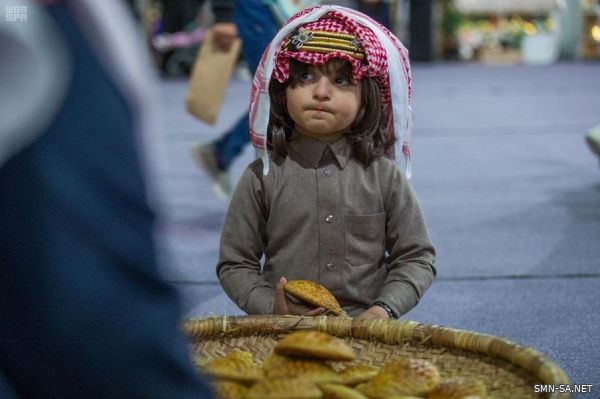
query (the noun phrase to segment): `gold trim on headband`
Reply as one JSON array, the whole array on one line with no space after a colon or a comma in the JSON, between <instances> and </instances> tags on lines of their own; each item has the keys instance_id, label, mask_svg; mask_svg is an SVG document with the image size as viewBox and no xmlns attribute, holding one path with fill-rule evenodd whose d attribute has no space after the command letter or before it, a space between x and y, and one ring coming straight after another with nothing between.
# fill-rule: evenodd
<instances>
[{"instance_id":1,"label":"gold trim on headband","mask_svg":"<svg viewBox=\"0 0 600 399\"><path fill-rule=\"evenodd\" d=\"M323 31L311 31L300 28L289 37L284 46L287 50L294 51L300 51L301 49L305 51L321 53L329 53L335 51L340 51L353 57L359 59L363 59L365 55L359 40L355 36L348 34L338 33Z\"/></svg>"}]
</instances>

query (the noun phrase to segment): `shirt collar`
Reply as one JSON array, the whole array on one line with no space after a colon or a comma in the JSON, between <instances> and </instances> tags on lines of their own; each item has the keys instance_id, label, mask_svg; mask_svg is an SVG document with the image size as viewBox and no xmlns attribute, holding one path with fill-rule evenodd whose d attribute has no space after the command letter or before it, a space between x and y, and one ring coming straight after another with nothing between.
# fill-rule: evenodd
<instances>
[{"instance_id":1,"label":"shirt collar","mask_svg":"<svg viewBox=\"0 0 600 399\"><path fill-rule=\"evenodd\" d=\"M333 143L329 143L298 134L294 132L290 140L289 144L292 150L297 153L311 165L316 169L319 165L320 161L325 151L329 148L336 159L342 170L345 167L349 160L351 155L351 146L347 139L343 137Z\"/></svg>"}]
</instances>

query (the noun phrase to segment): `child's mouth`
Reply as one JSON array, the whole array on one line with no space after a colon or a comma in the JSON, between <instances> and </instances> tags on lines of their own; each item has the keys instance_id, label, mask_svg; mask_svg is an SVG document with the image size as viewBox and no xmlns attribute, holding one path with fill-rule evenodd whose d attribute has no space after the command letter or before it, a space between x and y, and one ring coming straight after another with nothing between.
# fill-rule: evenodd
<instances>
[{"instance_id":1,"label":"child's mouth","mask_svg":"<svg viewBox=\"0 0 600 399\"><path fill-rule=\"evenodd\" d=\"M311 107L307 108L309 111L313 111L321 113L332 113L332 110L328 109L330 108L320 107Z\"/></svg>"}]
</instances>

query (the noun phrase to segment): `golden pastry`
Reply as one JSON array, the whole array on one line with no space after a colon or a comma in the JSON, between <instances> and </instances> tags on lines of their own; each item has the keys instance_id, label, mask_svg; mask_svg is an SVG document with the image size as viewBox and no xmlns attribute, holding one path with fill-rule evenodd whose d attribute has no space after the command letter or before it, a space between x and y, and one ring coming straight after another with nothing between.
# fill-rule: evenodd
<instances>
[{"instance_id":1,"label":"golden pastry","mask_svg":"<svg viewBox=\"0 0 600 399\"><path fill-rule=\"evenodd\" d=\"M424 396L434 388L438 383L440 378L438 370L433 364L425 360L417 359L402 358L393 361L387 364L368 382L358 388L363 393L371 398L382 399L395 395Z\"/></svg>"},{"instance_id":2,"label":"golden pastry","mask_svg":"<svg viewBox=\"0 0 600 399\"><path fill-rule=\"evenodd\" d=\"M245 399L318 399L322 398L322 393L315 382L302 378L265 378L254 384L248 391Z\"/></svg>"},{"instance_id":3,"label":"golden pastry","mask_svg":"<svg viewBox=\"0 0 600 399\"><path fill-rule=\"evenodd\" d=\"M218 380L211 384L215 393L216 397L219 399L244 399L245 396L248 389L247 387L239 383L231 381L222 380Z\"/></svg>"},{"instance_id":4,"label":"golden pastry","mask_svg":"<svg viewBox=\"0 0 600 399\"><path fill-rule=\"evenodd\" d=\"M325 308L327 312L329 312L335 315L345 315L338 302L328 289L318 283L308 280L292 280L287 282L284 288L285 292L301 301L314 306Z\"/></svg>"},{"instance_id":5,"label":"golden pastry","mask_svg":"<svg viewBox=\"0 0 600 399\"><path fill-rule=\"evenodd\" d=\"M487 390L482 381L472 377L463 377L460 376L447 379L443 381L428 395L428 399L483 399L487 398Z\"/></svg>"},{"instance_id":6,"label":"golden pastry","mask_svg":"<svg viewBox=\"0 0 600 399\"><path fill-rule=\"evenodd\" d=\"M350 386L355 386L361 383L369 381L372 378L377 374L379 369L376 367L363 364L358 364L347 367L338 373L342 380L342 384Z\"/></svg>"},{"instance_id":7,"label":"golden pastry","mask_svg":"<svg viewBox=\"0 0 600 399\"><path fill-rule=\"evenodd\" d=\"M277 367L279 364L287 359L286 357L279 355L273 352L272 352L266 356L263 361L261 367L265 373L270 369Z\"/></svg>"},{"instance_id":8,"label":"golden pastry","mask_svg":"<svg viewBox=\"0 0 600 399\"><path fill-rule=\"evenodd\" d=\"M344 341L338 338L323 332L311 330L305 330L292 333L286 336L278 342L274 349L277 354L289 356L301 356L318 358L323 360L346 361L355 359L356 355L351 347Z\"/></svg>"},{"instance_id":9,"label":"golden pastry","mask_svg":"<svg viewBox=\"0 0 600 399\"><path fill-rule=\"evenodd\" d=\"M290 358L274 354L267 357L263 363L263 370L267 378L287 378L296 377L308 379L315 382L337 382L341 381L341 377L336 373L330 365L319 361L303 358Z\"/></svg>"},{"instance_id":10,"label":"golden pastry","mask_svg":"<svg viewBox=\"0 0 600 399\"><path fill-rule=\"evenodd\" d=\"M368 399L365 395L354 389L343 385L337 384L327 383L323 383L318 385L323 393L323 399Z\"/></svg>"},{"instance_id":11,"label":"golden pastry","mask_svg":"<svg viewBox=\"0 0 600 399\"><path fill-rule=\"evenodd\" d=\"M236 352L233 352L222 358L216 358L206 363L201 369L205 373L218 378L247 383L255 382L256 381L263 377L263 372L255 362L251 353L243 351Z\"/></svg>"}]
</instances>

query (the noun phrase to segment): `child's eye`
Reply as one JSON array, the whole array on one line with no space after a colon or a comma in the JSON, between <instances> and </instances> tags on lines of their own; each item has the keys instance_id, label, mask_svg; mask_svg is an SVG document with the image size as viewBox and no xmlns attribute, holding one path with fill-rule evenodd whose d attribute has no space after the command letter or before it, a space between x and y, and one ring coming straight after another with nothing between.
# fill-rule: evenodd
<instances>
[{"instance_id":1,"label":"child's eye","mask_svg":"<svg viewBox=\"0 0 600 399\"><path fill-rule=\"evenodd\" d=\"M306 71L301 73L301 77L300 77L302 81L309 81L313 80L314 76L310 71Z\"/></svg>"},{"instance_id":2,"label":"child's eye","mask_svg":"<svg viewBox=\"0 0 600 399\"><path fill-rule=\"evenodd\" d=\"M335 78L335 84L338 85L347 85L351 84L351 82L349 78L344 76L339 76Z\"/></svg>"}]
</instances>

